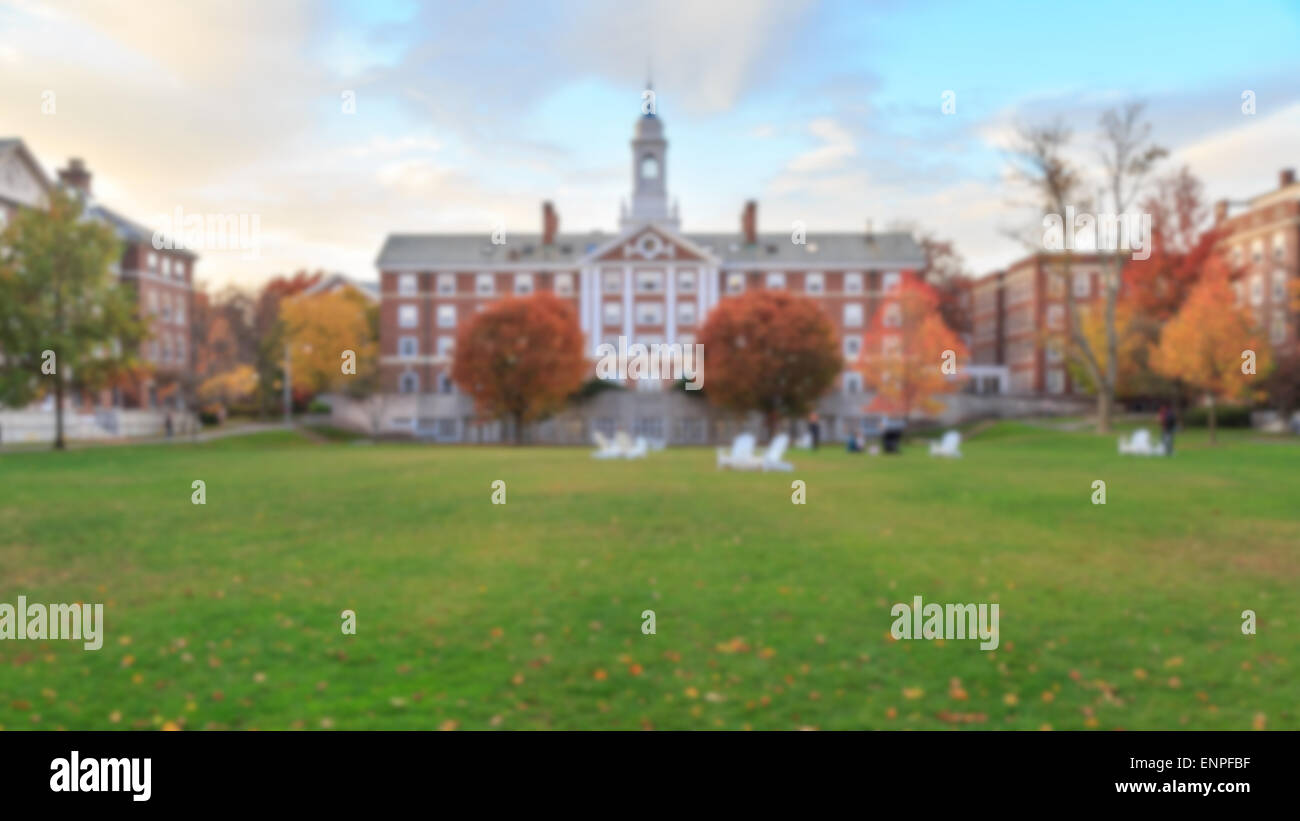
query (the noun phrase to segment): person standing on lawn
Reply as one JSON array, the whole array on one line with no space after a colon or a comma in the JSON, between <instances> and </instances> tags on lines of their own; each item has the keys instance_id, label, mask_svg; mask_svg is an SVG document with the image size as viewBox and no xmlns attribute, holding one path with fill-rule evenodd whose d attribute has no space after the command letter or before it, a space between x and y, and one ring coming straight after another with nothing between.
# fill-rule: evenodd
<instances>
[{"instance_id":1,"label":"person standing on lawn","mask_svg":"<svg viewBox=\"0 0 1300 821\"><path fill-rule=\"evenodd\" d=\"M1173 455L1174 436L1176 425L1176 417L1169 404L1166 403L1161 406L1159 413L1159 418L1162 430L1162 436L1164 455L1169 456Z\"/></svg>"}]
</instances>

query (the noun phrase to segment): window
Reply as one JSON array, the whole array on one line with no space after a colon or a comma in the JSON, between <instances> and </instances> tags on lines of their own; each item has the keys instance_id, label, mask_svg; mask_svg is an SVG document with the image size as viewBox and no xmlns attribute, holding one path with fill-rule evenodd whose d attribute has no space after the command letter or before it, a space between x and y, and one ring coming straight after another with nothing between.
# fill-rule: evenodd
<instances>
[{"instance_id":1,"label":"window","mask_svg":"<svg viewBox=\"0 0 1300 821\"><path fill-rule=\"evenodd\" d=\"M1046 346L1045 355L1046 361L1051 364L1060 364L1063 360L1063 353L1059 345L1052 344Z\"/></svg>"},{"instance_id":2,"label":"window","mask_svg":"<svg viewBox=\"0 0 1300 821\"><path fill-rule=\"evenodd\" d=\"M158 258L156 253L150 252L147 256L147 267L151 270L157 269Z\"/></svg>"},{"instance_id":3,"label":"window","mask_svg":"<svg viewBox=\"0 0 1300 821\"><path fill-rule=\"evenodd\" d=\"M437 311L437 327L446 328L456 327L456 307L453 305L439 305Z\"/></svg>"},{"instance_id":4,"label":"window","mask_svg":"<svg viewBox=\"0 0 1300 821\"><path fill-rule=\"evenodd\" d=\"M1250 301L1251 305L1256 306L1262 305L1264 298L1264 279L1263 275L1257 273L1250 278Z\"/></svg>"},{"instance_id":5,"label":"window","mask_svg":"<svg viewBox=\"0 0 1300 821\"><path fill-rule=\"evenodd\" d=\"M1045 316L1045 320L1048 327L1054 329L1061 329L1064 325L1064 307L1058 304L1048 305Z\"/></svg>"},{"instance_id":6,"label":"window","mask_svg":"<svg viewBox=\"0 0 1300 821\"><path fill-rule=\"evenodd\" d=\"M643 436L649 439L656 440L663 439L664 425L664 421L662 417L641 417L636 419L633 429L633 436Z\"/></svg>"},{"instance_id":7,"label":"window","mask_svg":"<svg viewBox=\"0 0 1300 821\"><path fill-rule=\"evenodd\" d=\"M414 357L418 355L418 337L411 335L408 335L399 337L398 352L399 356L404 357Z\"/></svg>"},{"instance_id":8,"label":"window","mask_svg":"<svg viewBox=\"0 0 1300 821\"><path fill-rule=\"evenodd\" d=\"M612 301L608 301L603 304L603 316L605 325L616 325L622 322L622 303Z\"/></svg>"},{"instance_id":9,"label":"window","mask_svg":"<svg viewBox=\"0 0 1300 821\"><path fill-rule=\"evenodd\" d=\"M443 296L454 295L456 288L456 280L454 274L448 274L444 273L437 276L436 287L437 294Z\"/></svg>"},{"instance_id":10,"label":"window","mask_svg":"<svg viewBox=\"0 0 1300 821\"><path fill-rule=\"evenodd\" d=\"M641 176L645 179L656 179L659 175L659 164L656 158L651 155L646 155L641 162Z\"/></svg>"},{"instance_id":11,"label":"window","mask_svg":"<svg viewBox=\"0 0 1300 821\"><path fill-rule=\"evenodd\" d=\"M736 294L742 292L744 288L744 275L741 273L729 273L726 279L726 289L727 293Z\"/></svg>"},{"instance_id":12,"label":"window","mask_svg":"<svg viewBox=\"0 0 1300 821\"><path fill-rule=\"evenodd\" d=\"M680 325L694 325L696 321L696 307L695 302L683 301L677 303L677 323Z\"/></svg>"},{"instance_id":13,"label":"window","mask_svg":"<svg viewBox=\"0 0 1300 821\"><path fill-rule=\"evenodd\" d=\"M1092 290L1091 275L1087 272L1074 274L1073 279L1073 295L1077 298L1085 299L1091 296Z\"/></svg>"},{"instance_id":14,"label":"window","mask_svg":"<svg viewBox=\"0 0 1300 821\"><path fill-rule=\"evenodd\" d=\"M687 270L689 271L679 271L677 275L677 288L679 292L688 294L696 291L696 272Z\"/></svg>"},{"instance_id":15,"label":"window","mask_svg":"<svg viewBox=\"0 0 1300 821\"><path fill-rule=\"evenodd\" d=\"M1059 369L1052 369L1047 372L1046 384L1047 386L1047 392L1051 394L1059 394L1064 393L1065 387L1065 374L1063 370Z\"/></svg>"},{"instance_id":16,"label":"window","mask_svg":"<svg viewBox=\"0 0 1300 821\"><path fill-rule=\"evenodd\" d=\"M454 354L455 338L451 336L444 335L438 337L437 344L437 356L445 358L449 358Z\"/></svg>"},{"instance_id":17,"label":"window","mask_svg":"<svg viewBox=\"0 0 1300 821\"><path fill-rule=\"evenodd\" d=\"M175 339L175 354L177 362L184 364L186 361L186 355L185 357L186 345L183 335L177 335Z\"/></svg>"},{"instance_id":18,"label":"window","mask_svg":"<svg viewBox=\"0 0 1300 821\"><path fill-rule=\"evenodd\" d=\"M164 321L171 321L172 311L170 296L164 293L162 296L161 313Z\"/></svg>"},{"instance_id":19,"label":"window","mask_svg":"<svg viewBox=\"0 0 1300 821\"><path fill-rule=\"evenodd\" d=\"M861 304L850 303L845 305L843 309L843 323L845 327L861 327L863 322L863 308Z\"/></svg>"},{"instance_id":20,"label":"window","mask_svg":"<svg viewBox=\"0 0 1300 821\"><path fill-rule=\"evenodd\" d=\"M779 290L786 288L786 278L784 272L769 272L766 277L766 288L772 290Z\"/></svg>"},{"instance_id":21,"label":"window","mask_svg":"<svg viewBox=\"0 0 1300 821\"><path fill-rule=\"evenodd\" d=\"M185 301L183 297L177 297L175 308L174 323L184 325L186 320L186 314Z\"/></svg>"},{"instance_id":22,"label":"window","mask_svg":"<svg viewBox=\"0 0 1300 821\"><path fill-rule=\"evenodd\" d=\"M533 275L524 273L515 275L514 284L514 293L518 295L527 295L533 293Z\"/></svg>"},{"instance_id":23,"label":"window","mask_svg":"<svg viewBox=\"0 0 1300 821\"><path fill-rule=\"evenodd\" d=\"M1232 262L1234 266L1240 266L1242 259L1242 247L1239 245L1233 247L1231 252Z\"/></svg>"},{"instance_id":24,"label":"window","mask_svg":"<svg viewBox=\"0 0 1300 821\"><path fill-rule=\"evenodd\" d=\"M637 293L660 293L663 289L663 276L662 272L654 271L644 271L642 272L637 272L635 281Z\"/></svg>"},{"instance_id":25,"label":"window","mask_svg":"<svg viewBox=\"0 0 1300 821\"><path fill-rule=\"evenodd\" d=\"M1287 334L1287 317L1284 309L1275 309L1273 313L1272 320L1270 326L1270 340L1273 345L1280 345L1285 341Z\"/></svg>"},{"instance_id":26,"label":"window","mask_svg":"<svg viewBox=\"0 0 1300 821\"><path fill-rule=\"evenodd\" d=\"M902 323L901 307L898 303L894 302L887 305L884 310L883 321L885 327L898 328Z\"/></svg>"},{"instance_id":27,"label":"window","mask_svg":"<svg viewBox=\"0 0 1300 821\"><path fill-rule=\"evenodd\" d=\"M845 336L843 340L843 350L845 358L851 360L855 360L859 357L861 350L861 337L856 335Z\"/></svg>"},{"instance_id":28,"label":"window","mask_svg":"<svg viewBox=\"0 0 1300 821\"><path fill-rule=\"evenodd\" d=\"M174 272L177 279L184 279L186 271L185 263L181 260L174 260ZM0 226L2 226L4 222L0 222Z\"/></svg>"},{"instance_id":29,"label":"window","mask_svg":"<svg viewBox=\"0 0 1300 821\"><path fill-rule=\"evenodd\" d=\"M862 378L859 373L846 371L843 378L843 389L845 394L860 394L862 391Z\"/></svg>"},{"instance_id":30,"label":"window","mask_svg":"<svg viewBox=\"0 0 1300 821\"><path fill-rule=\"evenodd\" d=\"M603 291L608 294L616 294L622 292L623 278L621 273L616 271L606 271L603 275Z\"/></svg>"},{"instance_id":31,"label":"window","mask_svg":"<svg viewBox=\"0 0 1300 821\"><path fill-rule=\"evenodd\" d=\"M493 275L488 273L481 273L476 276L476 294L480 296L492 296L495 292L495 280Z\"/></svg>"},{"instance_id":32,"label":"window","mask_svg":"<svg viewBox=\"0 0 1300 821\"><path fill-rule=\"evenodd\" d=\"M1279 231L1274 237L1273 244L1273 257L1276 262L1281 262L1285 255L1285 235Z\"/></svg>"},{"instance_id":33,"label":"window","mask_svg":"<svg viewBox=\"0 0 1300 821\"><path fill-rule=\"evenodd\" d=\"M1253 242L1251 247L1252 261L1259 264L1263 259L1263 240L1258 239Z\"/></svg>"},{"instance_id":34,"label":"window","mask_svg":"<svg viewBox=\"0 0 1300 821\"><path fill-rule=\"evenodd\" d=\"M678 333L678 343L684 346L687 346L696 344L696 336L692 333Z\"/></svg>"},{"instance_id":35,"label":"window","mask_svg":"<svg viewBox=\"0 0 1300 821\"><path fill-rule=\"evenodd\" d=\"M439 386L439 393L446 395L450 395L455 393L455 386L453 381L447 373L441 373L438 380Z\"/></svg>"},{"instance_id":36,"label":"window","mask_svg":"<svg viewBox=\"0 0 1300 821\"><path fill-rule=\"evenodd\" d=\"M404 394L413 394L418 392L419 386L419 382L417 374L408 370L401 375L399 383L399 391Z\"/></svg>"},{"instance_id":37,"label":"window","mask_svg":"<svg viewBox=\"0 0 1300 821\"><path fill-rule=\"evenodd\" d=\"M399 327L406 328L413 328L418 326L418 306L414 305L407 304L398 306L398 321Z\"/></svg>"},{"instance_id":38,"label":"window","mask_svg":"<svg viewBox=\"0 0 1300 821\"><path fill-rule=\"evenodd\" d=\"M573 294L574 288L574 284L573 275L569 273L560 273L555 276L554 283L554 290L557 295L562 296L569 296Z\"/></svg>"},{"instance_id":39,"label":"window","mask_svg":"<svg viewBox=\"0 0 1300 821\"><path fill-rule=\"evenodd\" d=\"M161 263L161 271L164 277L171 277L171 260L167 257L163 257Z\"/></svg>"},{"instance_id":40,"label":"window","mask_svg":"<svg viewBox=\"0 0 1300 821\"><path fill-rule=\"evenodd\" d=\"M853 272L844 274L844 292L848 294L861 294L863 290L863 282L862 273Z\"/></svg>"},{"instance_id":41,"label":"window","mask_svg":"<svg viewBox=\"0 0 1300 821\"><path fill-rule=\"evenodd\" d=\"M824 293L825 284L824 281L824 274L820 273L808 273L805 278L805 292L809 294L820 294Z\"/></svg>"},{"instance_id":42,"label":"window","mask_svg":"<svg viewBox=\"0 0 1300 821\"><path fill-rule=\"evenodd\" d=\"M148 292L147 300L148 310L150 314L158 314L158 293L152 290Z\"/></svg>"},{"instance_id":43,"label":"window","mask_svg":"<svg viewBox=\"0 0 1300 821\"><path fill-rule=\"evenodd\" d=\"M418 282L416 274L401 274L398 279L398 294L407 296L414 295L418 292Z\"/></svg>"},{"instance_id":44,"label":"window","mask_svg":"<svg viewBox=\"0 0 1300 821\"><path fill-rule=\"evenodd\" d=\"M1287 272L1282 269L1278 269L1273 272L1272 289L1272 301L1274 305L1279 305L1285 303L1287 296Z\"/></svg>"},{"instance_id":45,"label":"window","mask_svg":"<svg viewBox=\"0 0 1300 821\"><path fill-rule=\"evenodd\" d=\"M882 284L882 289L884 293L890 293L896 291L900 285L900 272L887 272L883 275Z\"/></svg>"},{"instance_id":46,"label":"window","mask_svg":"<svg viewBox=\"0 0 1300 821\"><path fill-rule=\"evenodd\" d=\"M635 317L637 325L661 325L664 319L663 308L663 304L659 302L637 302L635 308Z\"/></svg>"}]
</instances>

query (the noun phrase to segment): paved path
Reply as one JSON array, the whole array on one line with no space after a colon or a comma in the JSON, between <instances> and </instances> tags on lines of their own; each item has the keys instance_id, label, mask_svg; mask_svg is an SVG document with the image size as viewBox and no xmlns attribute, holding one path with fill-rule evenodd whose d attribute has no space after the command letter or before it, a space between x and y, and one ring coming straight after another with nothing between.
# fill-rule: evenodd
<instances>
[{"instance_id":1,"label":"paved path","mask_svg":"<svg viewBox=\"0 0 1300 821\"><path fill-rule=\"evenodd\" d=\"M271 431L284 430L297 430L315 441L324 439L302 427L281 423L250 423L218 428L193 435L178 434L170 438L164 437L120 438L97 440L67 440L67 449L74 450L118 446L203 443L232 437L250 435ZM52 443L24 443L17 447L0 447L0 452L7 450L11 452L48 450L52 448Z\"/></svg>"}]
</instances>

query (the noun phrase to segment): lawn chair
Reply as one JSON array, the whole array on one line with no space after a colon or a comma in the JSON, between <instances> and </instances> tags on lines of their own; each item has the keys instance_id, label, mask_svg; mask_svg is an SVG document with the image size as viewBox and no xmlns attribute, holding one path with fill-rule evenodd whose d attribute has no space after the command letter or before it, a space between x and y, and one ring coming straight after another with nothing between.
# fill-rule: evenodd
<instances>
[{"instance_id":1,"label":"lawn chair","mask_svg":"<svg viewBox=\"0 0 1300 821\"><path fill-rule=\"evenodd\" d=\"M753 460L753 452L755 444L755 437L748 433L742 433L736 437L730 449L722 448L717 448L717 468L722 469L747 463Z\"/></svg>"},{"instance_id":2,"label":"lawn chair","mask_svg":"<svg viewBox=\"0 0 1300 821\"><path fill-rule=\"evenodd\" d=\"M793 471L793 464L780 460L789 444L789 436L783 433L773 439L761 462L761 470L765 472L770 471L783 471L788 472Z\"/></svg>"},{"instance_id":3,"label":"lawn chair","mask_svg":"<svg viewBox=\"0 0 1300 821\"><path fill-rule=\"evenodd\" d=\"M959 432L951 430L945 433L939 442L930 442L929 450L930 456L937 456L953 458L960 458L962 455L960 450L961 440L961 436Z\"/></svg>"},{"instance_id":4,"label":"lawn chair","mask_svg":"<svg viewBox=\"0 0 1300 821\"><path fill-rule=\"evenodd\" d=\"M593 431L593 440L598 449L591 457L598 459L605 459L620 458L622 454L614 443L610 442L600 431Z\"/></svg>"},{"instance_id":5,"label":"lawn chair","mask_svg":"<svg viewBox=\"0 0 1300 821\"><path fill-rule=\"evenodd\" d=\"M1154 442L1149 431L1145 428L1140 428L1134 432L1130 438L1126 440L1121 434L1119 438L1119 454L1126 454L1148 456L1165 456L1163 444Z\"/></svg>"},{"instance_id":6,"label":"lawn chair","mask_svg":"<svg viewBox=\"0 0 1300 821\"><path fill-rule=\"evenodd\" d=\"M642 436L638 436L635 441L623 454L625 458L630 459L645 458L649 448L646 438Z\"/></svg>"}]
</instances>

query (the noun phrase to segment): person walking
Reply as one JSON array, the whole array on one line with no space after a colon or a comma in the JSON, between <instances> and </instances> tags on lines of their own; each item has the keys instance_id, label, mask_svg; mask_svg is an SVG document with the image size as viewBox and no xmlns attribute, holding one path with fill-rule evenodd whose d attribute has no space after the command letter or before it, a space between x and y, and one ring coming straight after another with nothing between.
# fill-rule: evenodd
<instances>
[{"instance_id":1,"label":"person walking","mask_svg":"<svg viewBox=\"0 0 1300 821\"><path fill-rule=\"evenodd\" d=\"M1167 402L1161 406L1159 413L1159 419L1162 430L1162 438L1164 455L1169 456L1173 456L1174 436L1176 425L1176 417L1172 409Z\"/></svg>"},{"instance_id":2,"label":"person walking","mask_svg":"<svg viewBox=\"0 0 1300 821\"><path fill-rule=\"evenodd\" d=\"M818 449L820 437L820 425L817 413L814 412L809 415L808 422L808 428L811 440L811 448L815 451Z\"/></svg>"}]
</instances>

